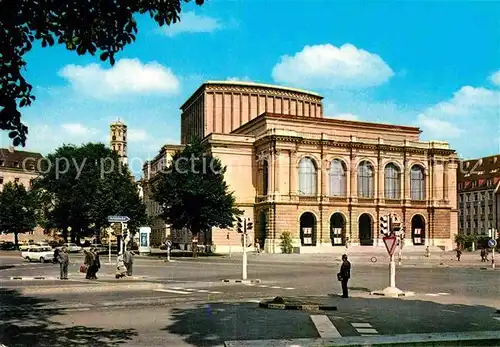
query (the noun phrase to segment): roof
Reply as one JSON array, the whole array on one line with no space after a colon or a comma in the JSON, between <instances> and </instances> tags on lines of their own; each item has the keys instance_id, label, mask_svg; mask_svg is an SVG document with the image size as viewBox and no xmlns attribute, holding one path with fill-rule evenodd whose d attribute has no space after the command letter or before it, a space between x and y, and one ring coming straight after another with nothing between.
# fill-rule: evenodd
<instances>
[{"instance_id":1,"label":"roof","mask_svg":"<svg viewBox=\"0 0 500 347\"><path fill-rule=\"evenodd\" d=\"M28 164L36 164L37 161L44 157L39 153L35 152L23 151L18 151L14 149L10 148L9 149L5 148L0 148L0 170L5 168L14 169L22 169L23 161L30 159Z\"/></svg>"},{"instance_id":2,"label":"roof","mask_svg":"<svg viewBox=\"0 0 500 347\"><path fill-rule=\"evenodd\" d=\"M296 88L260 83L253 82L233 81L229 81L207 81L202 84L182 105L179 109L183 109L188 104L205 88L210 85L221 85L249 87L256 87L273 89L278 90L289 91L306 94L317 97L323 100L323 97L316 92L304 90Z\"/></svg>"},{"instance_id":3,"label":"roof","mask_svg":"<svg viewBox=\"0 0 500 347\"><path fill-rule=\"evenodd\" d=\"M365 128L371 128L386 129L407 132L416 134L420 134L422 131L417 127L407 126L388 124L369 122L349 120L344 120L332 118L322 118L299 116L271 113L266 112L237 128L231 133L239 133L250 127L254 124L265 118L277 119L294 120L305 122L322 123L332 125L350 125Z\"/></svg>"},{"instance_id":4,"label":"roof","mask_svg":"<svg viewBox=\"0 0 500 347\"><path fill-rule=\"evenodd\" d=\"M500 182L500 154L491 156L461 161L457 169L457 182L462 184L460 191L466 191L481 190L487 188L491 188Z\"/></svg>"}]
</instances>

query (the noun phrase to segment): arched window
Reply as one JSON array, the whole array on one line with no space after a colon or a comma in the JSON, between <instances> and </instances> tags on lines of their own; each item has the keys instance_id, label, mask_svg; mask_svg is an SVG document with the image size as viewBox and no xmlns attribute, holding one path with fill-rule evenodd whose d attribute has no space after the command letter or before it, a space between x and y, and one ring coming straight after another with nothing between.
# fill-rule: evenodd
<instances>
[{"instance_id":1,"label":"arched window","mask_svg":"<svg viewBox=\"0 0 500 347\"><path fill-rule=\"evenodd\" d=\"M385 168L385 180L384 184L385 192L385 199L400 199L400 172L398 167L394 163L389 163Z\"/></svg>"},{"instance_id":2,"label":"arched window","mask_svg":"<svg viewBox=\"0 0 500 347\"><path fill-rule=\"evenodd\" d=\"M301 160L299 164L299 195L315 196L317 193L317 170L315 164L311 158L306 157Z\"/></svg>"},{"instance_id":3,"label":"arched window","mask_svg":"<svg viewBox=\"0 0 500 347\"><path fill-rule=\"evenodd\" d=\"M419 165L414 165L411 169L411 181L410 185L411 189L411 200L425 200L425 179L424 168Z\"/></svg>"},{"instance_id":4,"label":"arched window","mask_svg":"<svg viewBox=\"0 0 500 347\"><path fill-rule=\"evenodd\" d=\"M263 171L262 175L263 183L263 195L267 195L268 194L269 178L269 169L267 160L264 160L263 163Z\"/></svg>"},{"instance_id":5,"label":"arched window","mask_svg":"<svg viewBox=\"0 0 500 347\"><path fill-rule=\"evenodd\" d=\"M367 198L373 198L374 194L373 190L374 178L374 172L373 167L368 161L364 161L359 164L358 169L357 175L358 181L358 197Z\"/></svg>"},{"instance_id":6,"label":"arched window","mask_svg":"<svg viewBox=\"0 0 500 347\"><path fill-rule=\"evenodd\" d=\"M344 163L337 159L333 159L330 164L329 175L329 196L346 196L346 172Z\"/></svg>"}]
</instances>

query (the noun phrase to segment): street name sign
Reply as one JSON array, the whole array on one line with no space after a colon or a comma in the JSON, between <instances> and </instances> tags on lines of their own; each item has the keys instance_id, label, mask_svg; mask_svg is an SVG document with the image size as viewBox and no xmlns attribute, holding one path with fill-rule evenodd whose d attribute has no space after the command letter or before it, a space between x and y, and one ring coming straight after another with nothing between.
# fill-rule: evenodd
<instances>
[{"instance_id":1,"label":"street name sign","mask_svg":"<svg viewBox=\"0 0 500 347\"><path fill-rule=\"evenodd\" d=\"M491 248L495 248L497 245L497 241L493 239L489 239L491 240L488 240L488 246Z\"/></svg>"},{"instance_id":2,"label":"street name sign","mask_svg":"<svg viewBox=\"0 0 500 347\"><path fill-rule=\"evenodd\" d=\"M130 218L126 216L108 216L108 222L111 223L125 223L131 220L130 219Z\"/></svg>"},{"instance_id":3,"label":"street name sign","mask_svg":"<svg viewBox=\"0 0 500 347\"><path fill-rule=\"evenodd\" d=\"M392 256L394 252L396 244L396 236L391 236L387 237L383 237L383 240L389 255Z\"/></svg>"}]
</instances>

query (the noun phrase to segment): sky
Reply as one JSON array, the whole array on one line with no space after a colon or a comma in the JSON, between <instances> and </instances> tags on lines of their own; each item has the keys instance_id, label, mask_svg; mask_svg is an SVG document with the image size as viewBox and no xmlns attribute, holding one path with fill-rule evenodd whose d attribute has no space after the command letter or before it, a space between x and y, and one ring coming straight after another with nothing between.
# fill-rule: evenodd
<instances>
[{"instance_id":1,"label":"sky","mask_svg":"<svg viewBox=\"0 0 500 347\"><path fill-rule=\"evenodd\" d=\"M447 141L461 158L473 158L500 153L500 1L416 1L250 0L207 0L203 6L184 4L180 22L162 28L147 16L137 17L139 32L135 41L116 56L116 64L112 67L95 56L79 56L61 46L46 48L37 45L26 57L28 64L25 75L34 88L37 99L31 106L22 109L24 122L30 127L26 149L47 154L63 144L93 142L109 143L109 123L119 118L129 126L129 157L132 171L139 175L143 161L155 156L164 143L180 143L180 105L206 80L239 80L281 85L315 91L324 96L325 117L418 126L423 130L421 140ZM7 147L11 142L4 131L0 136L0 147Z\"/></svg>"}]
</instances>

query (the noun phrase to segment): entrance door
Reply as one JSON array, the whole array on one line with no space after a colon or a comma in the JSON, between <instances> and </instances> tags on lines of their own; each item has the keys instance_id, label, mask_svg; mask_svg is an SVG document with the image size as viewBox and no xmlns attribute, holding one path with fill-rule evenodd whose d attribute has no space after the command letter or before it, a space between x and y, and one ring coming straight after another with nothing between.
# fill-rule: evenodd
<instances>
[{"instance_id":1,"label":"entrance door","mask_svg":"<svg viewBox=\"0 0 500 347\"><path fill-rule=\"evenodd\" d=\"M267 216L265 211L261 211L259 215L259 225L258 232L256 236L256 243L258 239L258 241L260 245L260 248L263 249L264 247L266 237L267 229Z\"/></svg>"},{"instance_id":2,"label":"entrance door","mask_svg":"<svg viewBox=\"0 0 500 347\"><path fill-rule=\"evenodd\" d=\"M316 246L316 223L315 216L309 212L304 212L300 218L300 230L301 246Z\"/></svg>"},{"instance_id":3,"label":"entrance door","mask_svg":"<svg viewBox=\"0 0 500 347\"><path fill-rule=\"evenodd\" d=\"M418 215L413 216L412 221L411 219L412 236L412 240L414 245L425 245L425 221L423 217L423 216L416 214Z\"/></svg>"},{"instance_id":4,"label":"entrance door","mask_svg":"<svg viewBox=\"0 0 500 347\"><path fill-rule=\"evenodd\" d=\"M370 215L365 213L360 216L358 221L360 245L365 246L373 246L373 226L372 219Z\"/></svg>"},{"instance_id":5,"label":"entrance door","mask_svg":"<svg viewBox=\"0 0 500 347\"><path fill-rule=\"evenodd\" d=\"M345 219L341 213L335 213L331 216L330 223L330 235L332 246L345 246Z\"/></svg>"}]
</instances>

